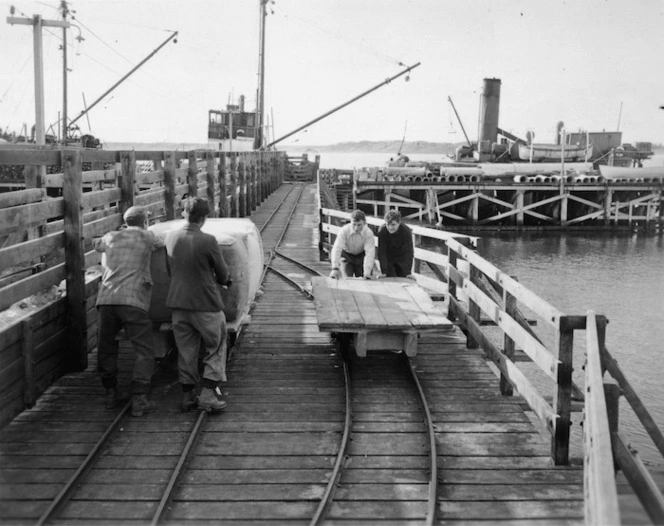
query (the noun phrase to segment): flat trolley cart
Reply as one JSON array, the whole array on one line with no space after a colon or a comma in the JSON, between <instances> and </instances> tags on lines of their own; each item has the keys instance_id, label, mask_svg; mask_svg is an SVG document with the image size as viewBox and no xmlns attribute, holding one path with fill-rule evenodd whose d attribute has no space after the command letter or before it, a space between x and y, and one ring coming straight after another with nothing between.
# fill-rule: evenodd
<instances>
[{"instance_id":1,"label":"flat trolley cart","mask_svg":"<svg viewBox=\"0 0 664 526\"><path fill-rule=\"evenodd\" d=\"M363 358L369 350L403 350L407 356L415 356L417 352L417 341L418 333L436 330L452 330L452 324L441 311L437 310L431 298L415 281L404 278L385 278L376 280L352 279L344 279L338 280L325 277L313 277L312 284L317 319L320 330L348 334L352 338L357 355Z\"/></svg>"}]
</instances>

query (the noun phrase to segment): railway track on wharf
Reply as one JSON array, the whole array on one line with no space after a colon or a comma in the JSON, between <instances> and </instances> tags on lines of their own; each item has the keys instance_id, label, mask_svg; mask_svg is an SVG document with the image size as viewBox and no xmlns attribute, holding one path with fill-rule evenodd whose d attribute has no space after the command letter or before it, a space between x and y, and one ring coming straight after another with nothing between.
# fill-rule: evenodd
<instances>
[{"instance_id":1,"label":"railway track on wharf","mask_svg":"<svg viewBox=\"0 0 664 526\"><path fill-rule=\"evenodd\" d=\"M127 524L384 524L469 523L491 519L521 524L578 523L584 518L580 469L551 467L547 443L522 412L519 400L501 398L479 351L467 351L460 332L422 335L417 356L408 362L400 353L377 352L360 359L351 352L344 357L329 333L319 331L311 295L310 278L315 272L328 273L329 265L318 260L314 185L282 185L252 216L262 233L267 264L262 291L231 352L223 391L229 407L219 414L179 411L179 390L172 362L166 360L153 382L157 412L141 418L128 418L120 411L105 411L93 359L88 371L64 377L43 395L37 405L0 431L0 518L4 523ZM428 398L433 427L426 426L427 406L420 393ZM81 464L89 456L90 466Z\"/></svg>"}]
</instances>

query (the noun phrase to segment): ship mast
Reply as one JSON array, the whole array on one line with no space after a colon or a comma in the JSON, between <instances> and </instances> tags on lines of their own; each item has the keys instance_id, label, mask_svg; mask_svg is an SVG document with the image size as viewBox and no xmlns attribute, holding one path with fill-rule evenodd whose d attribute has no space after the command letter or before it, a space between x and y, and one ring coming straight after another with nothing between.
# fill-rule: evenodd
<instances>
[{"instance_id":1,"label":"ship mast","mask_svg":"<svg viewBox=\"0 0 664 526\"><path fill-rule=\"evenodd\" d=\"M269 0L259 0L260 11L259 48L259 62L257 100L257 117L256 130L254 142L254 149L259 151L263 146L263 133L264 111L264 78L265 38L265 24L267 13L266 6Z\"/></svg>"}]
</instances>

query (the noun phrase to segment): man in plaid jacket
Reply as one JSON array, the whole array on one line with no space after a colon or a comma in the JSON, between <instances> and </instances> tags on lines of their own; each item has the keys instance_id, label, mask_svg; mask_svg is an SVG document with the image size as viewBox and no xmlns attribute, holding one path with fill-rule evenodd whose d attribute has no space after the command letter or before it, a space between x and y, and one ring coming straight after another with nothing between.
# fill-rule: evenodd
<instances>
[{"instance_id":1,"label":"man in plaid jacket","mask_svg":"<svg viewBox=\"0 0 664 526\"><path fill-rule=\"evenodd\" d=\"M124 214L125 225L120 230L110 232L95 241L95 250L104 254L102 261L104 268L96 304L98 311L98 371L106 391L106 408L114 408L123 400L117 389L117 368L119 346L115 336L123 328L134 349L135 357L131 387L132 395L132 416L140 416L155 409L155 404L148 399L155 357L152 335L152 323L148 315L151 296L152 282L150 271L150 260L152 251L164 247L164 242L151 231L147 230L148 222L147 214L141 207L132 206Z\"/></svg>"}]
</instances>

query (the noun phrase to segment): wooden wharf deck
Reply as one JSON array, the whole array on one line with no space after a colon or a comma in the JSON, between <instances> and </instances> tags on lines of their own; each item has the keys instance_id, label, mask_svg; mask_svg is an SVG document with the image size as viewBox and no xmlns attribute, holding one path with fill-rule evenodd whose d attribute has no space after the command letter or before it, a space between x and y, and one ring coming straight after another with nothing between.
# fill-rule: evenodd
<instances>
[{"instance_id":1,"label":"wooden wharf deck","mask_svg":"<svg viewBox=\"0 0 664 526\"><path fill-rule=\"evenodd\" d=\"M345 414L342 364L329 333L318 330L313 302L274 273L267 272L263 289L230 357L227 382L222 388L229 405L225 412L205 419L205 429L168 506L163 522L177 524L308 524L325 487L338 448ZM452 331L430 332L419 337L417 356L412 360L434 416L438 457L437 523L576 524L584 522L583 468L578 458L566 466L554 466L550 457L550 439L529 417L519 396L504 397L482 350L466 348L466 338L456 326ZM350 449L326 524L421 524L425 517L428 463L421 409L411 396L413 389L403 374L402 356L392 352L369 352L366 358L351 358L353 419ZM9 524L34 524L119 413L103 409L103 391L95 374L94 355L87 370L60 378L36 403L0 431L0 521ZM71 524L139 524L148 521L198 414L179 412L179 389L172 365L155 376L153 397L158 411L142 418L127 419L104 447L83 483L59 512L57 522ZM330 264L319 262L315 186L308 184L278 250L326 274ZM256 224L265 222L289 185L283 185L251 215ZM276 258L272 265L308 289L311 276ZM120 367L127 373L131 357L126 353ZM275 250L269 239L263 239L266 253Z\"/></svg>"}]
</instances>

